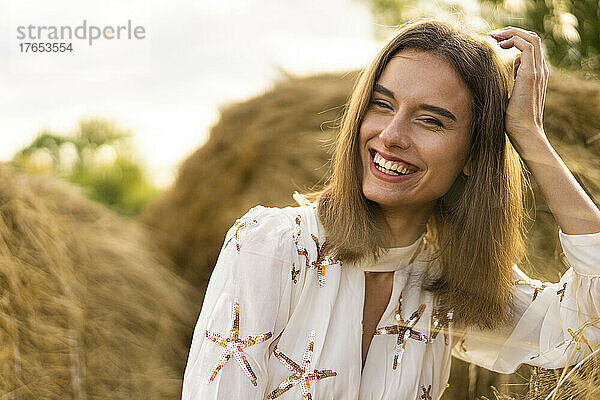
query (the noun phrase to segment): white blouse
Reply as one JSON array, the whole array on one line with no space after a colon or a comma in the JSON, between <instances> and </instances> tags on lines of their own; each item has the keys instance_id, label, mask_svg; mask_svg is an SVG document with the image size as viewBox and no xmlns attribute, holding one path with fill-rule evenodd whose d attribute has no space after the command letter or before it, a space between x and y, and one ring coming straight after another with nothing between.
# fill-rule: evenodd
<instances>
[{"instance_id":1,"label":"white blouse","mask_svg":"<svg viewBox=\"0 0 600 400\"><path fill-rule=\"evenodd\" d=\"M420 288L429 247L422 236L410 246L393 248L373 265L340 264L338 260L322 252L325 232L316 214L316 207L296 194L295 198L302 206L281 208L257 206L251 209L229 229L208 286L193 338L184 377L182 399L187 400L232 399L291 399L338 400L439 399L447 386L452 355L497 372L512 373L522 363L552 368L575 364L600 345L600 263L600 234L568 235L559 230L560 243L571 266L556 285L531 280L514 265L516 318L513 325L505 329L483 332L472 328L459 337L452 334L451 316L438 312L432 295ZM395 271L391 297L371 342L362 372L362 324L365 284L364 271Z\"/></svg>"}]
</instances>

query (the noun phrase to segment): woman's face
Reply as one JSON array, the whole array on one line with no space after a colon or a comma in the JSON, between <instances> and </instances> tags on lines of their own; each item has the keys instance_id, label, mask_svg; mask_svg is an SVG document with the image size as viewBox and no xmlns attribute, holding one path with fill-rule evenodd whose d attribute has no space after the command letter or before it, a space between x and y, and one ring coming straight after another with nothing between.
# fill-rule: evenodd
<instances>
[{"instance_id":1,"label":"woman's face","mask_svg":"<svg viewBox=\"0 0 600 400\"><path fill-rule=\"evenodd\" d=\"M469 134L471 122L471 97L467 87L448 62L427 52L404 50L395 55L388 63L375 86L369 106L364 116L359 130L360 150L363 168L362 190L367 198L379 204L385 209L418 208L431 205L448 191L462 169L468 174L466 164L470 142Z\"/></svg>"}]
</instances>

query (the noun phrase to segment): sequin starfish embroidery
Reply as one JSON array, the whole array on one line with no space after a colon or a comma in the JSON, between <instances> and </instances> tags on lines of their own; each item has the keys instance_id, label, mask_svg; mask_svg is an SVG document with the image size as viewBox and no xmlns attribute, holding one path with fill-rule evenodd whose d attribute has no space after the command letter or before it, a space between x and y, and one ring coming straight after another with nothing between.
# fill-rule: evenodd
<instances>
[{"instance_id":1,"label":"sequin starfish embroidery","mask_svg":"<svg viewBox=\"0 0 600 400\"><path fill-rule=\"evenodd\" d=\"M213 381L220 370L231 357L233 356L253 385L257 387L257 378L250 365L243 351L244 348L248 347L267 340L272 337L272 332L268 332L264 334L239 338L239 300L235 297L232 307L232 319L230 331L228 337L206 330L206 337L213 341L224 349L211 372L209 381Z\"/></svg>"},{"instance_id":2,"label":"sequin starfish embroidery","mask_svg":"<svg viewBox=\"0 0 600 400\"><path fill-rule=\"evenodd\" d=\"M398 336L394 352L393 369L395 370L401 361L405 348L407 342L409 338L415 340L427 343L429 340L426 335L413 329L414 325L419 321L426 307L426 304L421 304L416 311L412 314L408 320L404 320L402 317L402 293L400 294L398 310L395 316L397 324L377 329L373 335L397 334Z\"/></svg>"},{"instance_id":3,"label":"sequin starfish embroidery","mask_svg":"<svg viewBox=\"0 0 600 400\"><path fill-rule=\"evenodd\" d=\"M449 343L448 333L449 325L453 317L453 312L444 312L440 309L435 309L432 314L432 328L430 334L429 343L433 343L440 331L443 331L445 345L448 345Z\"/></svg>"},{"instance_id":4,"label":"sequin starfish embroidery","mask_svg":"<svg viewBox=\"0 0 600 400\"><path fill-rule=\"evenodd\" d=\"M320 245L317 237L311 233L311 237L315 243L317 256L316 260L311 262L310 259L308 250L300 244L301 228L301 219L299 215L295 218L296 226L296 230L293 236L297 251L297 253L305 258L306 266L308 268L313 268L317 271L319 286L322 287L326 285L325 267L337 264L341 266L342 265L342 261L328 254L327 250L327 242L322 243L324 245Z\"/></svg>"},{"instance_id":5,"label":"sequin starfish embroidery","mask_svg":"<svg viewBox=\"0 0 600 400\"><path fill-rule=\"evenodd\" d=\"M422 388L423 393L419 398L423 400L432 400L431 394L431 390L432 386L430 385L429 384L427 389L423 386L425 385L421 385L421 390Z\"/></svg>"},{"instance_id":6,"label":"sequin starfish embroidery","mask_svg":"<svg viewBox=\"0 0 600 400\"><path fill-rule=\"evenodd\" d=\"M274 390L267 396L267 399L274 399L278 397L294 386L299 384L302 395L304 400L312 400L312 395L310 389L310 381L336 376L336 372L332 370L321 370L311 369L311 360L313 355L315 332L314 330L310 332L308 342L302 360L302 366L299 365L275 347L274 354L293 374L287 378Z\"/></svg>"},{"instance_id":7,"label":"sequin starfish embroidery","mask_svg":"<svg viewBox=\"0 0 600 400\"><path fill-rule=\"evenodd\" d=\"M295 218L296 226L295 231L293 235L293 239L295 244L298 255L305 257L306 265L310 264L309 254L307 249L303 247L300 243L301 231L301 224L300 226L301 220L299 215ZM301 271L301 269L295 267L295 263L293 263L291 273L291 277L294 284L297 284L297 278Z\"/></svg>"},{"instance_id":8,"label":"sequin starfish embroidery","mask_svg":"<svg viewBox=\"0 0 600 400\"><path fill-rule=\"evenodd\" d=\"M342 262L336 258L328 254L327 247L327 242L324 242L323 245L320 245L318 239L315 235L311 234L312 239L315 243L317 250L317 259L311 263L308 267L313 268L317 271L318 276L319 286L322 287L326 285L325 267L338 264L341 266Z\"/></svg>"},{"instance_id":9,"label":"sequin starfish embroidery","mask_svg":"<svg viewBox=\"0 0 600 400\"><path fill-rule=\"evenodd\" d=\"M247 218L240 218L235 221L234 226L236 227L234 236L236 244L236 248L238 252L240 251L239 234L240 230L249 226L254 226L259 222L255 219L251 220ZM225 246L231 241L231 237L225 244Z\"/></svg>"},{"instance_id":10,"label":"sequin starfish embroidery","mask_svg":"<svg viewBox=\"0 0 600 400\"><path fill-rule=\"evenodd\" d=\"M300 255L304 257L306 262L306 266L310 264L309 254L307 249L300 245L301 229L301 219L299 215L295 218L296 226L295 231L293 235L294 243L295 243L298 255Z\"/></svg>"},{"instance_id":11,"label":"sequin starfish embroidery","mask_svg":"<svg viewBox=\"0 0 600 400\"><path fill-rule=\"evenodd\" d=\"M518 280L514 283L517 285L527 285L533 287L534 289L532 300L533 301L537 298L538 294L544 290L548 285L545 282L535 281Z\"/></svg>"},{"instance_id":12,"label":"sequin starfish embroidery","mask_svg":"<svg viewBox=\"0 0 600 400\"><path fill-rule=\"evenodd\" d=\"M556 294L560 296L559 302L562 302L564 295L566 291L566 289L567 283L565 282L562 287L562 289L558 290Z\"/></svg>"},{"instance_id":13,"label":"sequin starfish embroidery","mask_svg":"<svg viewBox=\"0 0 600 400\"><path fill-rule=\"evenodd\" d=\"M298 280L298 275L299 275L301 271L299 268L297 269L296 270L295 263L293 263L291 273L291 277L294 284L297 284Z\"/></svg>"}]
</instances>

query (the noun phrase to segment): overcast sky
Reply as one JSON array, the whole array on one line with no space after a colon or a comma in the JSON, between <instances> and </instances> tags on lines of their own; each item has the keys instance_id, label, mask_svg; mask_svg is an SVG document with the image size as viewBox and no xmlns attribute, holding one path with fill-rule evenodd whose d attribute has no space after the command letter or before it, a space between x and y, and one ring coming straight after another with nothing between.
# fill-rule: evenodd
<instances>
[{"instance_id":1,"label":"overcast sky","mask_svg":"<svg viewBox=\"0 0 600 400\"><path fill-rule=\"evenodd\" d=\"M89 116L112 118L119 126L133 131L136 149L149 166L154 180L162 187L169 183L179 162L201 145L209 128L218 118L217 106L256 95L268 88L277 76L278 67L303 75L319 72L348 70L364 66L375 54L379 46L374 39L375 24L364 1L355 0L97 0L0 0L0 161L9 160L17 149L29 143L41 129L48 128L62 133L73 130L78 119ZM17 26L81 26L84 21L100 28L131 24L143 27L145 39L97 40L90 46L86 40L64 40L73 43L73 53L21 53L19 45L27 40L17 40Z\"/></svg>"}]
</instances>

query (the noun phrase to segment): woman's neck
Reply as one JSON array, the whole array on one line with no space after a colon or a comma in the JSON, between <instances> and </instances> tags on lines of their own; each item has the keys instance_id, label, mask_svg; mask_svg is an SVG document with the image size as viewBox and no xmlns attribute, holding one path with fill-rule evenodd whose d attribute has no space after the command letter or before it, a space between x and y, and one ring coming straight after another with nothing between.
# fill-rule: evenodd
<instances>
[{"instance_id":1,"label":"woman's neck","mask_svg":"<svg viewBox=\"0 0 600 400\"><path fill-rule=\"evenodd\" d=\"M390 209L382 207L383 212L386 220L391 229L393 237L391 243L391 247L403 247L408 246L415 242L426 230L426 225L432 211L432 206L428 207L420 207L416 209L407 207Z\"/></svg>"}]
</instances>

